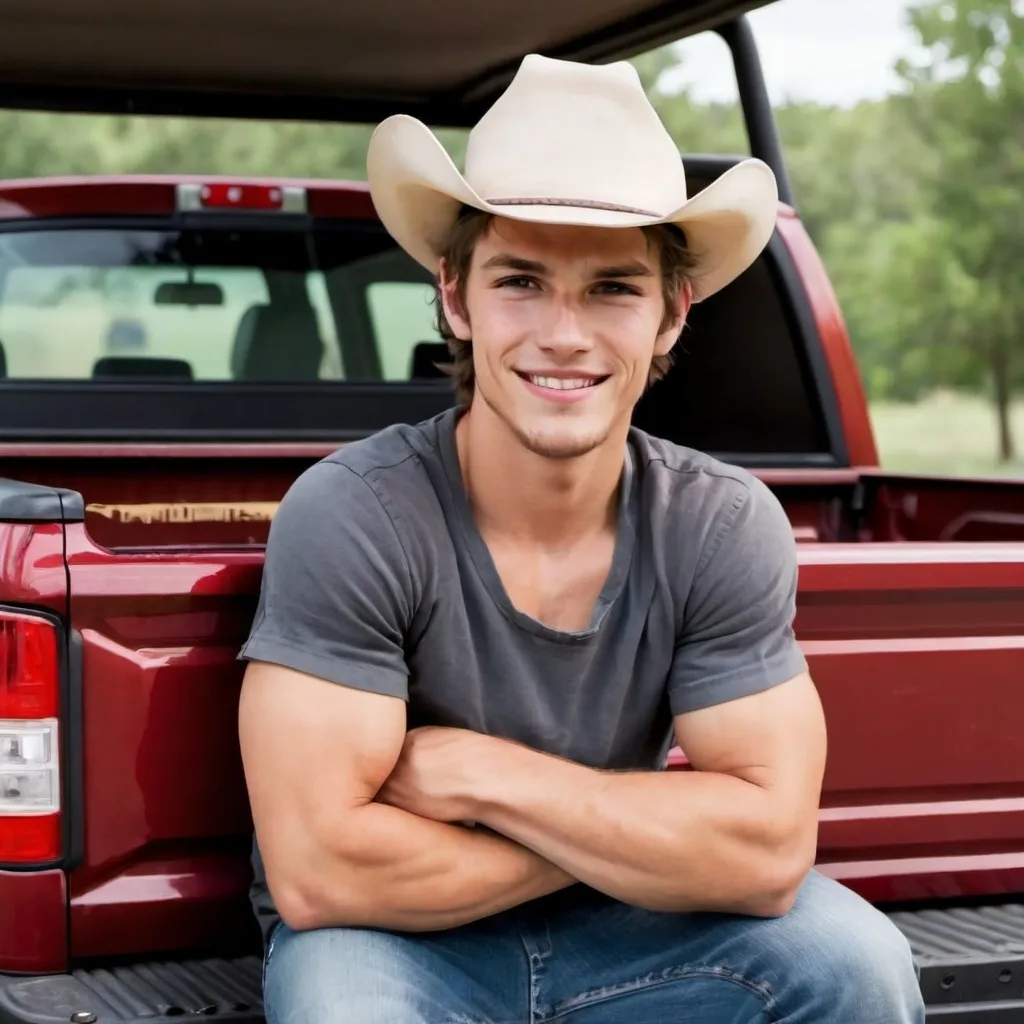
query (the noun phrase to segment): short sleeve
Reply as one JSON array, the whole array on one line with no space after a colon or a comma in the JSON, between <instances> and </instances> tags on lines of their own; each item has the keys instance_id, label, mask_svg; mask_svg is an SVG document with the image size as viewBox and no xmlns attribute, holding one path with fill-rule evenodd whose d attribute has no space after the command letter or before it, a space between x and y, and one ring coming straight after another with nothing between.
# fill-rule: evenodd
<instances>
[{"instance_id":1,"label":"short sleeve","mask_svg":"<svg viewBox=\"0 0 1024 1024\"><path fill-rule=\"evenodd\" d=\"M258 606L249 637L238 654L241 659L274 663L342 685L407 699L409 682L403 644L417 602L408 559L391 517L373 489L360 475L341 463L321 462L307 469L288 490L271 524Z\"/></svg>"},{"instance_id":2,"label":"short sleeve","mask_svg":"<svg viewBox=\"0 0 1024 1024\"><path fill-rule=\"evenodd\" d=\"M673 716L760 692L787 681L806 670L806 661L793 633L798 572L796 544L790 523L779 501L762 482L752 476L723 514L700 559L686 606L669 676L668 693Z\"/></svg>"}]
</instances>

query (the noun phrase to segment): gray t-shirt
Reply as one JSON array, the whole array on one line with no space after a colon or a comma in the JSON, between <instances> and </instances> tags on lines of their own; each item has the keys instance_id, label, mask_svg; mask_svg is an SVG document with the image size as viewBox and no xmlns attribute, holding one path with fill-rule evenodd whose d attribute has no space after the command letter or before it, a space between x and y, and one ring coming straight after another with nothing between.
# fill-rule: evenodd
<instances>
[{"instance_id":1,"label":"gray t-shirt","mask_svg":"<svg viewBox=\"0 0 1024 1024\"><path fill-rule=\"evenodd\" d=\"M258 610L241 658L276 663L343 685L405 698L409 728L429 724L457 726L508 738L589 766L619 769L661 767L672 744L672 716L761 691L790 679L806 667L793 633L797 572L794 536L784 511L767 487L746 471L632 429L628 442L613 562L588 629L570 632L548 627L513 607L474 521L459 467L454 434L458 412L454 408L417 425L396 425L335 452L303 473L288 491L271 525ZM266 888L257 848L252 901L266 936L277 917Z\"/></svg>"}]
</instances>

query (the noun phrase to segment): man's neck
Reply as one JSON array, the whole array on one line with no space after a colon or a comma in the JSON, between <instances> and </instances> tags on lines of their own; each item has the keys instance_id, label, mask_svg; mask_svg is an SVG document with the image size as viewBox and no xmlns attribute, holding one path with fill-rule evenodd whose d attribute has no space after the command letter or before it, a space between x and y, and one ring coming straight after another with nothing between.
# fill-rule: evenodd
<instances>
[{"instance_id":1,"label":"man's neck","mask_svg":"<svg viewBox=\"0 0 1024 1024\"><path fill-rule=\"evenodd\" d=\"M549 459L528 450L501 419L481 403L479 411L469 410L459 419L456 429L456 443L461 471L477 523L483 534L547 548L562 547L611 528L617 517L617 501L625 460L628 425L586 455L569 459Z\"/></svg>"}]
</instances>

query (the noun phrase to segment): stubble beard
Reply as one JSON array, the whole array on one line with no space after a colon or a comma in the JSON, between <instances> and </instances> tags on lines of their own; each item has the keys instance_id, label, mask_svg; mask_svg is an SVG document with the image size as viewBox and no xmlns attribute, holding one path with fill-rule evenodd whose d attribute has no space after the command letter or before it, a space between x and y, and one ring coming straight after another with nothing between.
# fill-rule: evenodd
<instances>
[{"instance_id":1,"label":"stubble beard","mask_svg":"<svg viewBox=\"0 0 1024 1024\"><path fill-rule=\"evenodd\" d=\"M558 432L553 436L548 436L542 431L533 431L525 430L506 414L497 403L491 401L477 382L474 389L476 397L481 398L495 416L501 421L527 450L543 458L554 460L568 460L581 457L601 446L610 436L612 425L608 423L602 431L580 436Z\"/></svg>"}]
</instances>

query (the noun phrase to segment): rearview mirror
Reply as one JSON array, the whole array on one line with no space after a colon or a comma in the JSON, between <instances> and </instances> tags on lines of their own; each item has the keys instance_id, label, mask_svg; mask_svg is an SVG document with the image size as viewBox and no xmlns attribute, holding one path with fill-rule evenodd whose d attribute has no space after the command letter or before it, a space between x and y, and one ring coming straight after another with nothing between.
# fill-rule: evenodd
<instances>
[{"instance_id":1,"label":"rearview mirror","mask_svg":"<svg viewBox=\"0 0 1024 1024\"><path fill-rule=\"evenodd\" d=\"M159 306L222 306L225 300L223 290L219 285L213 283L191 282L164 282L157 287L154 297L154 303Z\"/></svg>"}]
</instances>

